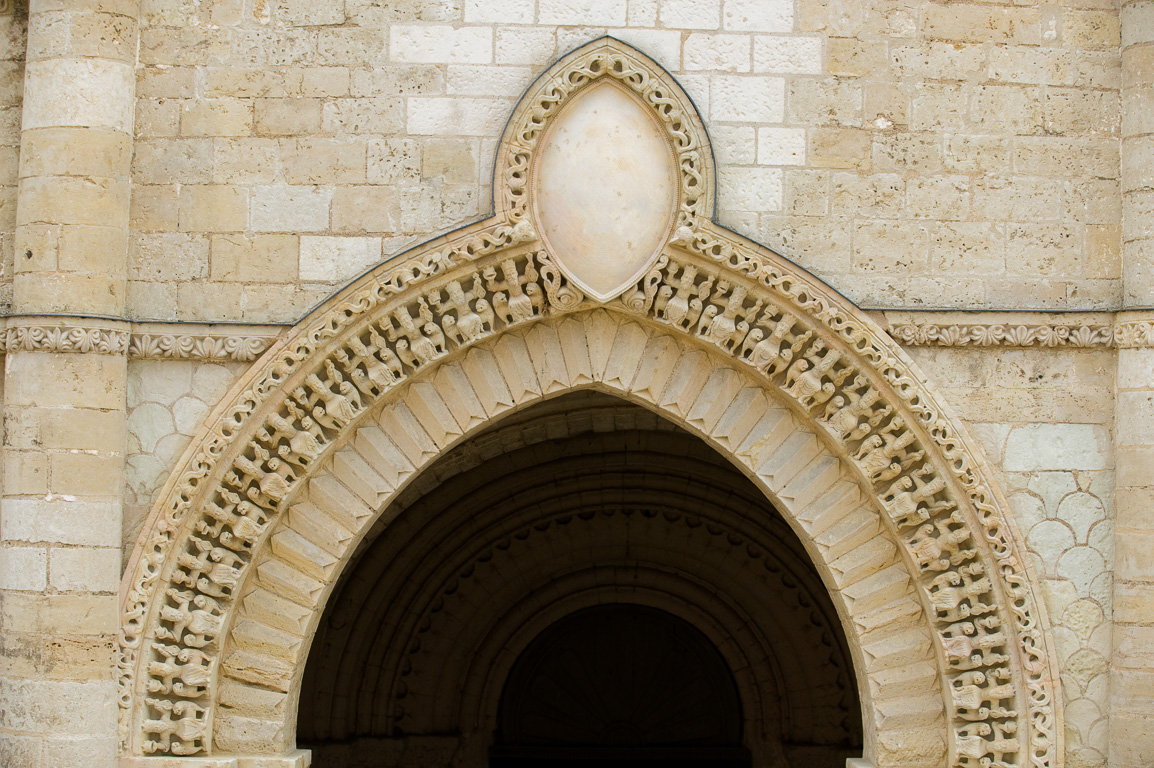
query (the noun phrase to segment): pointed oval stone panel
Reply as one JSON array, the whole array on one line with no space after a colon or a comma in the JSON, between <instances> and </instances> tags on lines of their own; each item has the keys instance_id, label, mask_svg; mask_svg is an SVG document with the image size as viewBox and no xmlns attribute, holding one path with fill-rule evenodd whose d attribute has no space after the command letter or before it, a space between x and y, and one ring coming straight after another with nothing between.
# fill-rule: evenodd
<instances>
[{"instance_id":1,"label":"pointed oval stone panel","mask_svg":"<svg viewBox=\"0 0 1154 768\"><path fill-rule=\"evenodd\" d=\"M678 203L678 176L674 151L660 122L634 96L612 81L603 80L573 97L548 127L537 148L532 177L533 205L538 231L562 272L592 297L605 302L636 282L655 262L673 227Z\"/></svg>"}]
</instances>

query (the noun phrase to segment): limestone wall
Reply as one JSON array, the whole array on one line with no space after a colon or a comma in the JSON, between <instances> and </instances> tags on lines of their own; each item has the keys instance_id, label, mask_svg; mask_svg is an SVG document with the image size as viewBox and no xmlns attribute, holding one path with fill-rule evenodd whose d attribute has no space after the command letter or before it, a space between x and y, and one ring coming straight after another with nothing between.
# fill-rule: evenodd
<instances>
[{"instance_id":1,"label":"limestone wall","mask_svg":"<svg viewBox=\"0 0 1154 768\"><path fill-rule=\"evenodd\" d=\"M9 312L12 302L12 278L14 270L13 234L16 223L16 205L19 145L27 26L26 17L13 9L7 15L0 14L0 313Z\"/></svg>"},{"instance_id":2,"label":"limestone wall","mask_svg":"<svg viewBox=\"0 0 1154 768\"><path fill-rule=\"evenodd\" d=\"M1105 308L1119 303L1119 20L1112 1L1072 0L1062 5L820 0L609 0L573 4L555 0L410 0L401 3L154 0L142 12L129 299L134 318L290 321L366 266L406 245L487 213L493 147L514 101L538 71L567 50L607 32L635 44L674 73L696 101L712 134L720 166L720 220L811 268L863 306Z\"/></svg>"},{"instance_id":3,"label":"limestone wall","mask_svg":"<svg viewBox=\"0 0 1154 768\"><path fill-rule=\"evenodd\" d=\"M411 245L488 213L494 148L513 104L532 78L560 54L607 32L635 45L673 72L695 100L713 139L719 167L719 220L809 268L864 307L1117 310L1122 304L1119 13L1107 0L1067 0L1062 4L917 3L912 0L417 0L147 0L141 14L132 174L127 315L133 319L291 323L363 269ZM1149 426L1127 416L1118 450L1119 582L1114 586L1115 383L1119 352L1108 347L910 347L909 351L985 446L1041 578L1063 670L1067 768L1106 766L1113 694L1118 766L1141 765L1152 658ZM247 363L133 359L123 406L128 436L123 494L123 557L127 557L156 493L204 418ZM27 21L19 9L0 18L0 314L12 311L13 238ZM108 640L115 540L100 541L99 561L78 559L52 583L19 583L18 555L43 540L17 537L1 550L6 631L29 623L42 591L63 605L87 599L78 575L99 571L100 627L82 632ZM48 465L44 447L10 419L3 479L8 495L42 496L36 467ZM1127 350L1133 369L1118 381L1124 399L1150 412L1147 350ZM0 738L0 765L40 765L23 736ZM55 447L63 463L91 447L79 442ZM8 401L32 387L17 367ZM45 657L20 673L32 680L54 661ZM1148 236L1141 217L1130 218L1132 241ZM65 632L54 624L35 635Z\"/></svg>"},{"instance_id":4,"label":"limestone wall","mask_svg":"<svg viewBox=\"0 0 1154 768\"><path fill-rule=\"evenodd\" d=\"M1114 461L1112 436L1115 351L1106 350L926 348L909 350L928 375L942 386L996 468L1019 529L1029 549L1035 574L1041 579L1062 669L1062 680L1066 719L1067 766L1103 766L1109 753L1109 676L1111 653L1114 552Z\"/></svg>"}]
</instances>

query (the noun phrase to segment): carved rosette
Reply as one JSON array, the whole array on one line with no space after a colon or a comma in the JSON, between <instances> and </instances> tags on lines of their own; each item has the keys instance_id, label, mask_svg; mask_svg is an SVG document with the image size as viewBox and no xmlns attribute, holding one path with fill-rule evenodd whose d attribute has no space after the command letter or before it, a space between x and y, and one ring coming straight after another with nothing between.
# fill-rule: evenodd
<instances>
[{"instance_id":1,"label":"carved rosette","mask_svg":"<svg viewBox=\"0 0 1154 768\"><path fill-rule=\"evenodd\" d=\"M495 218L382 265L339 294L272 347L209 418L204 437L192 445L167 483L138 544L124 598L120 664L124 747L134 754L210 754L220 648L255 552L266 546L265 535L316 467L408 378L506 330L599 306L675 331L760 373L768 391L810 422L853 470L903 548L944 663L943 696L951 725L950 754L954 766L1057 766L1062 736L1054 657L1045 628L1048 624L1005 506L972 442L891 337L845 299L794 264L708 221L713 185L704 131L681 91L654 63L615 40L602 40L580 49L553 67L518 107L502 145L497 180L504 205ZM679 226L650 270L608 303L592 300L563 274L525 219L526 182L535 140L573 92L597 77L614 77L640 94L684 151L679 166L696 180L679 204Z\"/></svg>"}]
</instances>

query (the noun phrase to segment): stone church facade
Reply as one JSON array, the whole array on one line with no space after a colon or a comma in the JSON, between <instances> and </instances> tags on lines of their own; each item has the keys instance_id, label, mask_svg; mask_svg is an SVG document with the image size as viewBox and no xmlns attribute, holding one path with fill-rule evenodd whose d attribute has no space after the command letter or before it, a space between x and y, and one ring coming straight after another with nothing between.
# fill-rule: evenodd
<instances>
[{"instance_id":1,"label":"stone church facade","mask_svg":"<svg viewBox=\"0 0 1154 768\"><path fill-rule=\"evenodd\" d=\"M1145 0L990 3L905 0L20 0L0 6L0 280L3 423L0 487L0 767L301 768L308 766L508 766L585 758L714 760L770 768L1143 768L1154 764L1154 360L1154 5Z\"/></svg>"}]
</instances>

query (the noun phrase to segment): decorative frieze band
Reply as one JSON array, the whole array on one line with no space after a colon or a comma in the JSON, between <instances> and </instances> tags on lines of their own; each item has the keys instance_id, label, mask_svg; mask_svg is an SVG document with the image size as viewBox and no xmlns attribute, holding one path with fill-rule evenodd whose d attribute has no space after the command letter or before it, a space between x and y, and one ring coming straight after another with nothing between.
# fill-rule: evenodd
<instances>
[{"instance_id":1,"label":"decorative frieze band","mask_svg":"<svg viewBox=\"0 0 1154 768\"><path fill-rule=\"evenodd\" d=\"M73 353L77 352L127 356L132 359L174 359L208 361L252 362L265 352L284 329L279 326L231 326L160 323L133 323L108 319L41 316L0 317L0 353L30 351Z\"/></svg>"},{"instance_id":2,"label":"decorative frieze band","mask_svg":"<svg viewBox=\"0 0 1154 768\"><path fill-rule=\"evenodd\" d=\"M283 326L214 325L153 322L137 323L107 320L102 325L89 319L43 316L35 318L0 318L0 353L23 351L78 352L116 355L127 354L130 359L171 359L227 362L252 362L259 358L283 331ZM888 334L904 346L967 347L1003 347L1154 348L1154 319L1135 319L1130 312L1119 316L1103 313L1100 320L1083 322L1028 321L1019 313L1010 313L1004 322L952 323L941 316L953 313L933 312L936 321L908 319L914 312L902 311L903 319L886 323Z\"/></svg>"},{"instance_id":3,"label":"decorative frieze band","mask_svg":"<svg viewBox=\"0 0 1154 768\"><path fill-rule=\"evenodd\" d=\"M931 323L897 323L889 325L888 332L899 343L910 346L926 346L959 347L965 346L1042 347L1110 347L1114 345L1114 327L1108 322L1100 325L1032 324L950 324L942 325Z\"/></svg>"},{"instance_id":4,"label":"decorative frieze band","mask_svg":"<svg viewBox=\"0 0 1154 768\"><path fill-rule=\"evenodd\" d=\"M1149 348L1154 347L1154 319L1143 319L1129 317L1116 320L1114 332L1116 346L1120 348Z\"/></svg>"},{"instance_id":5,"label":"decorative frieze band","mask_svg":"<svg viewBox=\"0 0 1154 768\"><path fill-rule=\"evenodd\" d=\"M906 346L967 347L1010 347L1147 348L1154 347L1154 311L1140 311L1085 313L1059 315L1037 312L988 312L979 314L944 311L884 311L884 326L891 337Z\"/></svg>"},{"instance_id":6,"label":"decorative frieze band","mask_svg":"<svg viewBox=\"0 0 1154 768\"><path fill-rule=\"evenodd\" d=\"M31 351L96 353L114 355L124 354L129 344L129 331L96 327L82 327L54 324L50 325L21 325L6 328L1 336L3 352Z\"/></svg>"}]
</instances>

